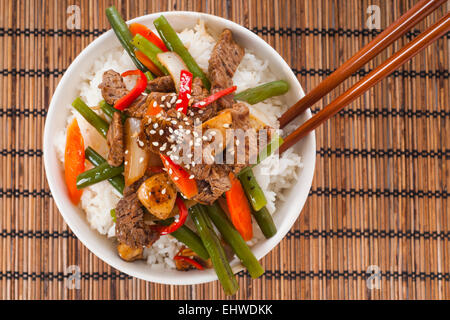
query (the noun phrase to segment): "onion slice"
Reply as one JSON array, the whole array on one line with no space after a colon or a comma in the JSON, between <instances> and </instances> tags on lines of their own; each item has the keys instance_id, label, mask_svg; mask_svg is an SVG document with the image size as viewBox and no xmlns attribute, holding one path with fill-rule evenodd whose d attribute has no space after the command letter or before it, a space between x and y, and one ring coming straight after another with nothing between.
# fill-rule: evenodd
<instances>
[{"instance_id":1,"label":"onion slice","mask_svg":"<svg viewBox=\"0 0 450 320\"><path fill-rule=\"evenodd\" d=\"M125 183L128 186L141 178L145 173L148 165L150 154L149 156L149 152L142 148L144 144L137 139L141 130L141 120L134 118L128 118L125 122L125 142L126 146L125 157L125 167L124 171ZM140 142L141 146L138 146Z\"/></svg>"},{"instance_id":2,"label":"onion slice","mask_svg":"<svg viewBox=\"0 0 450 320\"><path fill-rule=\"evenodd\" d=\"M177 93L179 92L180 86L180 76L182 70L188 70L187 66L178 54L174 52L166 52L157 54L158 59L164 66L169 72L174 81Z\"/></svg>"}]
</instances>

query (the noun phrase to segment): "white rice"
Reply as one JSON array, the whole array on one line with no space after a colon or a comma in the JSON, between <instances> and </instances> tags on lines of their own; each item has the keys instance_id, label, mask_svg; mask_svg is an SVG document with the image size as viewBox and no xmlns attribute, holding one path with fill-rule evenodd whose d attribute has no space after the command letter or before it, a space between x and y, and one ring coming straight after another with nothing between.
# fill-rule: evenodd
<instances>
[{"instance_id":1,"label":"white rice","mask_svg":"<svg viewBox=\"0 0 450 320\"><path fill-rule=\"evenodd\" d=\"M290 149L277 161L273 155L254 168L254 172L257 180L264 192L268 201L267 208L273 215L278 201L283 201L283 192L291 187L297 179L302 163L301 157ZM91 226L100 233L109 237L114 237L115 225L110 215L110 210L115 207L120 198L120 194L106 181L84 188L80 204ZM104 71L112 69L120 73L135 68L127 53L118 46L117 49L109 52L95 60L90 72L81 76L83 80L78 87L81 98L90 106L97 106L102 99L101 92L98 86L101 82ZM238 87L237 92L277 79L268 66L268 62L260 59L253 53L246 49L244 58L237 70L233 79L234 84ZM209 59L216 41L206 30L204 23L200 21L194 28L182 31L179 36L191 54L202 69L207 72ZM163 236L150 247L144 250L144 255L149 265L153 268L175 268L173 257L183 245L171 236ZM275 97L249 107L252 114L264 122L274 127L278 127L277 119L287 108L283 97ZM90 146L104 157L108 156L106 140L91 126L84 119L81 115L69 106L71 114L67 121L67 125L76 117L85 142L85 147ZM58 133L54 143L60 160L64 161L65 138L66 134L65 130ZM248 243L252 245L264 238L256 223L254 223L254 238ZM134 79L128 77L124 79L128 89L133 86ZM99 109L93 108L98 114L103 116Z\"/></svg>"}]
</instances>

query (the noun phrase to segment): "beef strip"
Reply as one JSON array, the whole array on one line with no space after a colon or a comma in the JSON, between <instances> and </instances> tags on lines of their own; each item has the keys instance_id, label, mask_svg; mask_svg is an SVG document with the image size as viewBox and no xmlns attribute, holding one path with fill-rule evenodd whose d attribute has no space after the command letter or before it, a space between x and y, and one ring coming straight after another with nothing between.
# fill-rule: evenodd
<instances>
[{"instance_id":1,"label":"beef strip","mask_svg":"<svg viewBox=\"0 0 450 320\"><path fill-rule=\"evenodd\" d=\"M131 117L137 118L141 118L144 117L148 107L148 96L144 95L140 95L130 106L123 111L126 114Z\"/></svg>"},{"instance_id":2,"label":"beef strip","mask_svg":"<svg viewBox=\"0 0 450 320\"><path fill-rule=\"evenodd\" d=\"M121 75L113 70L108 70L104 72L101 84L98 86L101 90L102 95L106 102L111 105L114 105L116 101L125 96L128 92L124 83Z\"/></svg>"},{"instance_id":3,"label":"beef strip","mask_svg":"<svg viewBox=\"0 0 450 320\"><path fill-rule=\"evenodd\" d=\"M115 226L116 235L120 243L123 243L133 248L142 247L146 246L147 247L151 246L153 243L159 239L159 233L149 225L144 222L144 210L138 198L137 191L140 186L147 178L145 175L144 177L124 189L124 196L118 203L116 209L116 228Z\"/></svg>"},{"instance_id":4,"label":"beef strip","mask_svg":"<svg viewBox=\"0 0 450 320\"><path fill-rule=\"evenodd\" d=\"M153 80L149 81L147 85L147 89L151 92L167 92L165 93L177 91L176 90L175 85L173 80L171 76L170 75L168 76L164 76L158 77Z\"/></svg>"},{"instance_id":5,"label":"beef strip","mask_svg":"<svg viewBox=\"0 0 450 320\"><path fill-rule=\"evenodd\" d=\"M112 119L107 135L107 143L109 147L109 151L107 161L112 166L118 166L122 164L124 157L124 130L122 120L119 112L115 112Z\"/></svg>"},{"instance_id":6,"label":"beef strip","mask_svg":"<svg viewBox=\"0 0 450 320\"><path fill-rule=\"evenodd\" d=\"M232 33L229 29L225 29L222 33L212 52L209 62L209 69L208 67L209 78L211 82L211 94L232 86L233 84L232 78L245 53L244 49L242 48L234 41ZM233 94L230 94L217 100L218 109L223 109L232 107L233 101Z\"/></svg>"},{"instance_id":7,"label":"beef strip","mask_svg":"<svg viewBox=\"0 0 450 320\"><path fill-rule=\"evenodd\" d=\"M217 105L214 103L202 108L189 108L188 115L195 120L195 119L199 119L199 121L204 122L213 117L217 114ZM204 86L202 80L197 77L193 79L191 95L192 97L192 104L199 102L204 99L209 95L208 90Z\"/></svg>"},{"instance_id":8,"label":"beef strip","mask_svg":"<svg viewBox=\"0 0 450 320\"><path fill-rule=\"evenodd\" d=\"M145 116L142 122L142 129L139 138L146 146L150 151L157 154L161 153L170 155L172 148L191 138L194 130L192 120L182 113L177 111L173 108L171 109L161 111L157 116Z\"/></svg>"},{"instance_id":9,"label":"beef strip","mask_svg":"<svg viewBox=\"0 0 450 320\"><path fill-rule=\"evenodd\" d=\"M221 164L222 165L212 165L209 170L209 175L206 179L202 180L197 180L197 183L199 191L197 195L193 197L193 200L206 204L210 205L220 197L224 192L228 191L231 187L231 183L228 175L229 173L227 167Z\"/></svg>"}]
</instances>

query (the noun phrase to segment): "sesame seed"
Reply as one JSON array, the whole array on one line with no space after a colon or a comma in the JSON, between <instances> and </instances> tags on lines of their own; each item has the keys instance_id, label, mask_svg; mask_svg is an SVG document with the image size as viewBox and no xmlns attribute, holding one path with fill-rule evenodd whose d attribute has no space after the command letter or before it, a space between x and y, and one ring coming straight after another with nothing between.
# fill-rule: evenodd
<instances>
[{"instance_id":1,"label":"sesame seed","mask_svg":"<svg viewBox=\"0 0 450 320\"><path fill-rule=\"evenodd\" d=\"M189 99L191 98L191 95L189 93L185 96Z\"/></svg>"},{"instance_id":2,"label":"sesame seed","mask_svg":"<svg viewBox=\"0 0 450 320\"><path fill-rule=\"evenodd\" d=\"M199 105L203 106L207 103L205 101L201 101L200 100Z\"/></svg>"},{"instance_id":3,"label":"sesame seed","mask_svg":"<svg viewBox=\"0 0 450 320\"><path fill-rule=\"evenodd\" d=\"M156 133L156 131L152 129L153 130L148 131L151 133L149 134L153 134L152 135Z\"/></svg>"},{"instance_id":4,"label":"sesame seed","mask_svg":"<svg viewBox=\"0 0 450 320\"><path fill-rule=\"evenodd\" d=\"M140 140L138 140L138 144L140 147L144 147L144 143Z\"/></svg>"},{"instance_id":5,"label":"sesame seed","mask_svg":"<svg viewBox=\"0 0 450 320\"><path fill-rule=\"evenodd\" d=\"M166 98L165 94L164 96L161 97L161 102L164 102Z\"/></svg>"},{"instance_id":6,"label":"sesame seed","mask_svg":"<svg viewBox=\"0 0 450 320\"><path fill-rule=\"evenodd\" d=\"M159 131L159 135L162 136L164 134L164 130L160 129Z\"/></svg>"},{"instance_id":7,"label":"sesame seed","mask_svg":"<svg viewBox=\"0 0 450 320\"><path fill-rule=\"evenodd\" d=\"M166 104L167 108L171 108L171 104L168 102L166 102Z\"/></svg>"},{"instance_id":8,"label":"sesame seed","mask_svg":"<svg viewBox=\"0 0 450 320\"><path fill-rule=\"evenodd\" d=\"M194 175L190 175L189 178L190 179L194 179Z\"/></svg>"},{"instance_id":9,"label":"sesame seed","mask_svg":"<svg viewBox=\"0 0 450 320\"><path fill-rule=\"evenodd\" d=\"M174 131L170 126L168 129L170 133L173 133Z\"/></svg>"},{"instance_id":10,"label":"sesame seed","mask_svg":"<svg viewBox=\"0 0 450 320\"><path fill-rule=\"evenodd\" d=\"M127 151L126 149L124 153L127 154L129 153L128 148Z\"/></svg>"},{"instance_id":11,"label":"sesame seed","mask_svg":"<svg viewBox=\"0 0 450 320\"><path fill-rule=\"evenodd\" d=\"M153 103L153 107L156 108L157 107L157 103L155 100Z\"/></svg>"},{"instance_id":12,"label":"sesame seed","mask_svg":"<svg viewBox=\"0 0 450 320\"><path fill-rule=\"evenodd\" d=\"M164 195L166 192L166 188L165 188L161 191L161 195L162 193Z\"/></svg>"},{"instance_id":13,"label":"sesame seed","mask_svg":"<svg viewBox=\"0 0 450 320\"><path fill-rule=\"evenodd\" d=\"M169 168L169 174L171 175L173 173L172 169Z\"/></svg>"},{"instance_id":14,"label":"sesame seed","mask_svg":"<svg viewBox=\"0 0 450 320\"><path fill-rule=\"evenodd\" d=\"M240 142L240 140L236 140L235 144L236 142L236 146L239 146Z\"/></svg>"},{"instance_id":15,"label":"sesame seed","mask_svg":"<svg viewBox=\"0 0 450 320\"><path fill-rule=\"evenodd\" d=\"M230 125L227 123L226 123L222 125L224 126L222 127L226 128L230 128Z\"/></svg>"},{"instance_id":16,"label":"sesame seed","mask_svg":"<svg viewBox=\"0 0 450 320\"><path fill-rule=\"evenodd\" d=\"M180 104L182 101L183 100L180 99L176 100L176 104Z\"/></svg>"},{"instance_id":17,"label":"sesame seed","mask_svg":"<svg viewBox=\"0 0 450 320\"><path fill-rule=\"evenodd\" d=\"M139 163L142 163L144 160L144 158L142 157L139 158Z\"/></svg>"},{"instance_id":18,"label":"sesame seed","mask_svg":"<svg viewBox=\"0 0 450 320\"><path fill-rule=\"evenodd\" d=\"M160 144L156 141L155 140L152 144L155 146L158 146Z\"/></svg>"},{"instance_id":19,"label":"sesame seed","mask_svg":"<svg viewBox=\"0 0 450 320\"><path fill-rule=\"evenodd\" d=\"M174 126L175 124L176 126L177 122L176 120L172 120L171 122Z\"/></svg>"},{"instance_id":20,"label":"sesame seed","mask_svg":"<svg viewBox=\"0 0 450 320\"><path fill-rule=\"evenodd\" d=\"M179 177L175 176L176 177L173 177L174 182L175 181L179 180Z\"/></svg>"},{"instance_id":21,"label":"sesame seed","mask_svg":"<svg viewBox=\"0 0 450 320\"><path fill-rule=\"evenodd\" d=\"M172 104L176 101L176 96L173 96L170 101L171 105Z\"/></svg>"},{"instance_id":22,"label":"sesame seed","mask_svg":"<svg viewBox=\"0 0 450 320\"><path fill-rule=\"evenodd\" d=\"M159 123L154 123L153 126L154 129L157 129L159 125L157 124Z\"/></svg>"}]
</instances>

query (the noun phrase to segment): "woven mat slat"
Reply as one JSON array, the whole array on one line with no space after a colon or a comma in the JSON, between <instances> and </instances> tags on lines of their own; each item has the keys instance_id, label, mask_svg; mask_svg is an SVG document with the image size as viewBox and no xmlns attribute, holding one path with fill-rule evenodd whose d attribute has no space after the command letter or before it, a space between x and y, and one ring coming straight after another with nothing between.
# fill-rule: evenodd
<instances>
[{"instance_id":1,"label":"woven mat slat","mask_svg":"<svg viewBox=\"0 0 450 320\"><path fill-rule=\"evenodd\" d=\"M241 288L235 298L262 299L450 299L450 261L449 168L450 163L449 38L449 33L316 130L317 152L316 171L310 195L301 216L283 241L262 262L267 271L261 279L253 280L245 273L237 275ZM417 2L410 0L395 1L367 0L245 0L223 1L218 0L90 1L86 0L0 1L0 145L0 299L225 299L218 282L196 286L166 286L141 281L120 273L98 259L79 242L61 218L49 191L43 167L42 140L46 111L58 82L73 59L91 42L110 27L103 10L113 2L127 19L154 12L170 10L188 10L206 12L230 19L252 30L274 47L292 67L305 91L309 91L381 31L366 28L367 8L371 5L379 5L381 12L381 27L384 28ZM319 110L445 14L449 8L447 3L313 107L313 113ZM68 275L66 267L78 266L82 273L81 290L67 290ZM78 5L82 15L81 28L73 31L67 27L69 5ZM380 289L370 289L367 284L369 266L376 266L381 272Z\"/></svg>"}]
</instances>

